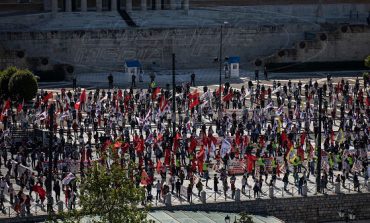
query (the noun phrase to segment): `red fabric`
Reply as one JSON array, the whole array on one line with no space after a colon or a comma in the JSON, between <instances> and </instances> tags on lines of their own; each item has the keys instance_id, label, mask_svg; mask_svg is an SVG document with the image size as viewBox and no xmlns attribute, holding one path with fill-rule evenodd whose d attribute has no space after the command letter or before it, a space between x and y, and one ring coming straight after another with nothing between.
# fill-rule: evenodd
<instances>
[{"instance_id":1,"label":"red fabric","mask_svg":"<svg viewBox=\"0 0 370 223\"><path fill-rule=\"evenodd\" d=\"M165 158L164 163L165 165L169 165L170 164L170 160L171 156L170 158L171 154L169 153L171 153L169 149L165 149Z\"/></svg>"},{"instance_id":2,"label":"red fabric","mask_svg":"<svg viewBox=\"0 0 370 223\"><path fill-rule=\"evenodd\" d=\"M118 90L118 96L117 94L118 98L118 99L122 99L123 98L123 94L121 89Z\"/></svg>"},{"instance_id":3,"label":"red fabric","mask_svg":"<svg viewBox=\"0 0 370 223\"><path fill-rule=\"evenodd\" d=\"M239 131L236 133L235 142L237 145L240 145L241 141L240 139L240 135Z\"/></svg>"},{"instance_id":4,"label":"red fabric","mask_svg":"<svg viewBox=\"0 0 370 223\"><path fill-rule=\"evenodd\" d=\"M189 108L190 110L196 106L199 105L199 98L197 97L190 103Z\"/></svg>"},{"instance_id":5,"label":"red fabric","mask_svg":"<svg viewBox=\"0 0 370 223\"><path fill-rule=\"evenodd\" d=\"M39 196L42 201L45 200L46 196L46 191L39 185L34 185L32 189L32 191L34 191L39 194Z\"/></svg>"},{"instance_id":6,"label":"red fabric","mask_svg":"<svg viewBox=\"0 0 370 223\"><path fill-rule=\"evenodd\" d=\"M188 94L188 98L189 100L193 100L199 97L199 91L198 93L196 89L195 91Z\"/></svg>"},{"instance_id":7,"label":"red fabric","mask_svg":"<svg viewBox=\"0 0 370 223\"><path fill-rule=\"evenodd\" d=\"M256 156L248 154L247 155L247 172L250 173L253 171L255 162L257 160Z\"/></svg>"},{"instance_id":8,"label":"red fabric","mask_svg":"<svg viewBox=\"0 0 370 223\"><path fill-rule=\"evenodd\" d=\"M162 163L159 159L156 165L156 170L158 174L159 174L162 167Z\"/></svg>"},{"instance_id":9,"label":"red fabric","mask_svg":"<svg viewBox=\"0 0 370 223\"><path fill-rule=\"evenodd\" d=\"M74 108L77 110L81 109L80 108L80 101L79 101L75 103Z\"/></svg>"},{"instance_id":10,"label":"red fabric","mask_svg":"<svg viewBox=\"0 0 370 223\"><path fill-rule=\"evenodd\" d=\"M332 129L331 134L331 143L334 143L335 139L334 131Z\"/></svg>"},{"instance_id":11,"label":"red fabric","mask_svg":"<svg viewBox=\"0 0 370 223\"><path fill-rule=\"evenodd\" d=\"M46 103L49 99L53 98L53 94L54 93L50 92L43 98L43 103Z\"/></svg>"},{"instance_id":12,"label":"red fabric","mask_svg":"<svg viewBox=\"0 0 370 223\"><path fill-rule=\"evenodd\" d=\"M233 96L233 94L231 91L230 93L223 97L223 101L225 101L226 102L231 100Z\"/></svg>"},{"instance_id":13,"label":"red fabric","mask_svg":"<svg viewBox=\"0 0 370 223\"><path fill-rule=\"evenodd\" d=\"M156 99L158 94L160 93L160 87L156 87L153 92L152 95L152 100Z\"/></svg>"},{"instance_id":14,"label":"red fabric","mask_svg":"<svg viewBox=\"0 0 370 223\"><path fill-rule=\"evenodd\" d=\"M86 101L86 90L84 89L81 94L80 97L80 102L83 103Z\"/></svg>"},{"instance_id":15,"label":"red fabric","mask_svg":"<svg viewBox=\"0 0 370 223\"><path fill-rule=\"evenodd\" d=\"M219 88L216 90L216 95L220 95L221 91L223 91L223 86L221 86L221 88ZM220 90L221 89L221 90Z\"/></svg>"},{"instance_id":16,"label":"red fabric","mask_svg":"<svg viewBox=\"0 0 370 223\"><path fill-rule=\"evenodd\" d=\"M115 148L120 148L122 145L123 144L119 141L117 141L114 145Z\"/></svg>"},{"instance_id":17,"label":"red fabric","mask_svg":"<svg viewBox=\"0 0 370 223\"><path fill-rule=\"evenodd\" d=\"M136 147L136 151L139 153L142 153L144 150L144 140L143 139L139 139L138 143Z\"/></svg>"},{"instance_id":18,"label":"red fabric","mask_svg":"<svg viewBox=\"0 0 370 223\"><path fill-rule=\"evenodd\" d=\"M192 153L195 149L198 143L196 139L194 138L196 137L191 137L190 145L188 151L190 153Z\"/></svg>"},{"instance_id":19,"label":"red fabric","mask_svg":"<svg viewBox=\"0 0 370 223\"><path fill-rule=\"evenodd\" d=\"M18 105L17 110L18 113L23 109L24 99L23 102Z\"/></svg>"}]
</instances>

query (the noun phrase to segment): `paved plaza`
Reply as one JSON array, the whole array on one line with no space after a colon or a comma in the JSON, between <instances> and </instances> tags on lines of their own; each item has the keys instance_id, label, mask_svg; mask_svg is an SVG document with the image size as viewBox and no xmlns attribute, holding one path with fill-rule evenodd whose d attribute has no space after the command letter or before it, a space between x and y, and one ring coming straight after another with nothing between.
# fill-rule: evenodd
<instances>
[{"instance_id":1,"label":"paved plaza","mask_svg":"<svg viewBox=\"0 0 370 223\"><path fill-rule=\"evenodd\" d=\"M272 187L268 185L271 179L270 173L267 180L263 175L263 181L261 191L256 197L252 186L256 183L252 176L248 176L245 192L240 192L242 189L242 175L236 175L235 186L240 197L236 198L229 188L225 194L222 183L220 183L218 192L214 192L213 183L214 176L220 177L222 171L220 162L210 158L208 169L210 178L206 187L206 181L199 173L195 173L194 178L196 183L200 179L204 186L202 196L198 196L197 188L194 187L190 202L187 198L187 193L186 189L189 183L189 179L185 179L179 196L174 191L170 197L171 201L171 205L203 203L218 202L224 201L233 202L236 200L269 199L273 198L287 198L301 196L298 191L298 185L293 175L289 175L289 183L286 190L284 190L283 173L278 176L276 182ZM310 174L307 180L307 196L324 196L328 194L344 193L348 194L355 193L368 193L369 191L363 173L358 176L360 184L359 190L354 188L353 177L351 173L344 185L341 185L338 192L335 186L335 176L341 172L334 169L334 178L328 182L327 186L323 193L317 193L316 186L316 176ZM3 213L0 218L16 217L21 217L22 214L16 213L11 204L9 194L5 194L5 199ZM156 199L157 189L153 186L151 193L154 198L150 201L146 201L141 205L150 205L154 207L160 206L169 205L168 197L166 202L166 197L161 195L159 199ZM46 211L38 201L38 197L34 191L32 195L31 215L41 215L46 214ZM242 85L247 86L250 77L245 76L237 80L231 81L231 87L240 91ZM212 129L216 134L216 127L213 121L202 115L201 123ZM242 109L227 109L226 112L230 116L233 112L241 119ZM303 162L302 172L298 173L298 177L302 177L304 172L309 172L307 160ZM58 211L65 199L63 192L60 199L62 203L54 203L54 210ZM344 79L352 86L356 83L356 77L345 77ZM340 119L335 119L333 125L333 130L337 135ZM10 181L13 185L16 192L20 190L18 182L12 177ZM272 87L274 82L262 80L260 84L266 87ZM326 82L326 78L312 78L313 82L317 81L320 85ZM308 136L310 143L315 146L315 140L313 132L311 132ZM305 78L303 79L292 79L291 83L296 84L300 81L304 83L310 80ZM199 85L195 87L191 87L191 92L197 91L202 92L203 86ZM164 179L155 171L154 178L154 183ZM250 95L246 97L246 108L251 110ZM170 175L167 174L163 182L171 186ZM28 169L37 175L36 171L30 167L31 163L28 158L27 163ZM213 85L206 85L213 91L219 88L217 84ZM288 80L275 80L283 85L287 84ZM44 90L51 91L60 93L60 89L45 89ZM94 148L93 150L93 159L99 158ZM341 104L333 104L339 113ZM1 171L3 177L7 171L3 165ZM98 128L98 133L103 134L106 130L102 128ZM150 123L152 130L156 130L157 126L153 123ZM340 81L342 77L337 78L333 78L333 83ZM76 135L72 135L73 141L79 141ZM24 187L23 192L28 194L28 189ZM200 135L200 128L197 128L196 134ZM151 158L154 162L156 158L153 153ZM309 131L313 131L313 126L312 122ZM84 134L84 142L89 138ZM199 77L201 84L205 80ZM273 95L271 99L276 100L276 96ZM290 171L293 172L293 167L290 165ZM125 128L130 128L130 125L126 124ZM252 81L255 86L257 81ZM184 171L186 166L181 166ZM297 124L295 120L293 120L293 124ZM67 204L63 204L65 210ZM78 196L77 198L77 209L78 207ZM275 105L274 109L279 109ZM185 162L189 163L188 158ZM143 86L148 83L142 83ZM65 140L68 140L65 134ZM137 127L135 130L140 131ZM55 197L54 191L52 196ZM363 86L361 80L361 88ZM186 137L190 137L189 133ZM58 176L62 180L61 175ZM197 147L198 152L200 147ZM12 156L9 153L8 157ZM72 90L67 88L66 90Z\"/></svg>"}]
</instances>

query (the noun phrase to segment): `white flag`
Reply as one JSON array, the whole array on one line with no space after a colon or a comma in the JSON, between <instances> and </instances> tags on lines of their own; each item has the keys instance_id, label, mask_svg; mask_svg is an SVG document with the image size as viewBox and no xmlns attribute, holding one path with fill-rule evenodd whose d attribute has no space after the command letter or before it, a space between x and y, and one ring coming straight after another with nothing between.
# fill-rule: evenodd
<instances>
[{"instance_id":1,"label":"white flag","mask_svg":"<svg viewBox=\"0 0 370 223\"><path fill-rule=\"evenodd\" d=\"M223 158L226 154L230 152L231 148L231 144L225 139L224 139L221 146L221 157Z\"/></svg>"}]
</instances>

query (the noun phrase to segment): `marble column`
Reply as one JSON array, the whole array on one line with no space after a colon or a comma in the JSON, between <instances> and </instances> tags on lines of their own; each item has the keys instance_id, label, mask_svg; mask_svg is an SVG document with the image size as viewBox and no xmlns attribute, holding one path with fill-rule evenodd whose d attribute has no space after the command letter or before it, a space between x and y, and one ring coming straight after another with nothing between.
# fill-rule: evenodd
<instances>
[{"instance_id":1,"label":"marble column","mask_svg":"<svg viewBox=\"0 0 370 223\"><path fill-rule=\"evenodd\" d=\"M97 12L101 12L102 10L102 0L96 0L96 10Z\"/></svg>"},{"instance_id":2,"label":"marble column","mask_svg":"<svg viewBox=\"0 0 370 223\"><path fill-rule=\"evenodd\" d=\"M141 9L142 11L146 11L147 9L147 0L141 0Z\"/></svg>"},{"instance_id":3,"label":"marble column","mask_svg":"<svg viewBox=\"0 0 370 223\"><path fill-rule=\"evenodd\" d=\"M87 0L81 0L81 10L82 12L86 12L87 10Z\"/></svg>"},{"instance_id":4,"label":"marble column","mask_svg":"<svg viewBox=\"0 0 370 223\"><path fill-rule=\"evenodd\" d=\"M185 11L189 11L189 0L184 0L184 9Z\"/></svg>"},{"instance_id":5,"label":"marble column","mask_svg":"<svg viewBox=\"0 0 370 223\"><path fill-rule=\"evenodd\" d=\"M131 12L132 10L132 0L126 0L126 9L125 9L127 12Z\"/></svg>"},{"instance_id":6,"label":"marble column","mask_svg":"<svg viewBox=\"0 0 370 223\"><path fill-rule=\"evenodd\" d=\"M117 9L117 0L111 0L111 11L116 11Z\"/></svg>"},{"instance_id":7,"label":"marble column","mask_svg":"<svg viewBox=\"0 0 370 223\"><path fill-rule=\"evenodd\" d=\"M161 10L161 0L155 0L155 10Z\"/></svg>"},{"instance_id":8,"label":"marble column","mask_svg":"<svg viewBox=\"0 0 370 223\"><path fill-rule=\"evenodd\" d=\"M66 0L66 6L65 11L67 12L71 12L72 10L72 2L71 1L73 0Z\"/></svg>"},{"instance_id":9,"label":"marble column","mask_svg":"<svg viewBox=\"0 0 370 223\"><path fill-rule=\"evenodd\" d=\"M52 4L51 7L52 13L57 13L58 11L58 0L52 0Z\"/></svg>"},{"instance_id":10,"label":"marble column","mask_svg":"<svg viewBox=\"0 0 370 223\"><path fill-rule=\"evenodd\" d=\"M170 0L170 9L172 10L176 10L177 7L176 0Z\"/></svg>"}]
</instances>

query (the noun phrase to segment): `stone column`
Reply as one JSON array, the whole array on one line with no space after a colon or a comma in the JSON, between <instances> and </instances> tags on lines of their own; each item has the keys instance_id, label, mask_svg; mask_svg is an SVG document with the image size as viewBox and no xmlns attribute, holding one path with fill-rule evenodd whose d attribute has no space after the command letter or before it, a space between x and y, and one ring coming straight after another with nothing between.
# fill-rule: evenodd
<instances>
[{"instance_id":1,"label":"stone column","mask_svg":"<svg viewBox=\"0 0 370 223\"><path fill-rule=\"evenodd\" d=\"M52 9L52 13L57 13L58 11L58 0L52 0L52 4L51 9Z\"/></svg>"},{"instance_id":2,"label":"stone column","mask_svg":"<svg viewBox=\"0 0 370 223\"><path fill-rule=\"evenodd\" d=\"M126 9L125 9L127 12L131 12L132 10L132 0L126 0Z\"/></svg>"},{"instance_id":3,"label":"stone column","mask_svg":"<svg viewBox=\"0 0 370 223\"><path fill-rule=\"evenodd\" d=\"M161 0L155 0L155 10L161 10Z\"/></svg>"},{"instance_id":4,"label":"stone column","mask_svg":"<svg viewBox=\"0 0 370 223\"><path fill-rule=\"evenodd\" d=\"M72 2L71 1L73 0L66 0L66 6L65 11L67 12L71 12L72 10Z\"/></svg>"},{"instance_id":5,"label":"stone column","mask_svg":"<svg viewBox=\"0 0 370 223\"><path fill-rule=\"evenodd\" d=\"M102 10L102 0L96 0L96 10L97 12L101 12Z\"/></svg>"},{"instance_id":6,"label":"stone column","mask_svg":"<svg viewBox=\"0 0 370 223\"><path fill-rule=\"evenodd\" d=\"M81 10L82 12L86 12L87 10L87 0L81 0Z\"/></svg>"},{"instance_id":7,"label":"stone column","mask_svg":"<svg viewBox=\"0 0 370 223\"><path fill-rule=\"evenodd\" d=\"M189 0L184 0L184 9L186 12L189 11Z\"/></svg>"},{"instance_id":8,"label":"stone column","mask_svg":"<svg viewBox=\"0 0 370 223\"><path fill-rule=\"evenodd\" d=\"M142 11L146 11L147 9L147 0L141 0L141 9Z\"/></svg>"},{"instance_id":9,"label":"stone column","mask_svg":"<svg viewBox=\"0 0 370 223\"><path fill-rule=\"evenodd\" d=\"M172 10L176 10L177 7L176 0L170 0L170 9Z\"/></svg>"},{"instance_id":10,"label":"stone column","mask_svg":"<svg viewBox=\"0 0 370 223\"><path fill-rule=\"evenodd\" d=\"M111 0L111 11L116 11L117 9L117 0Z\"/></svg>"}]
</instances>

